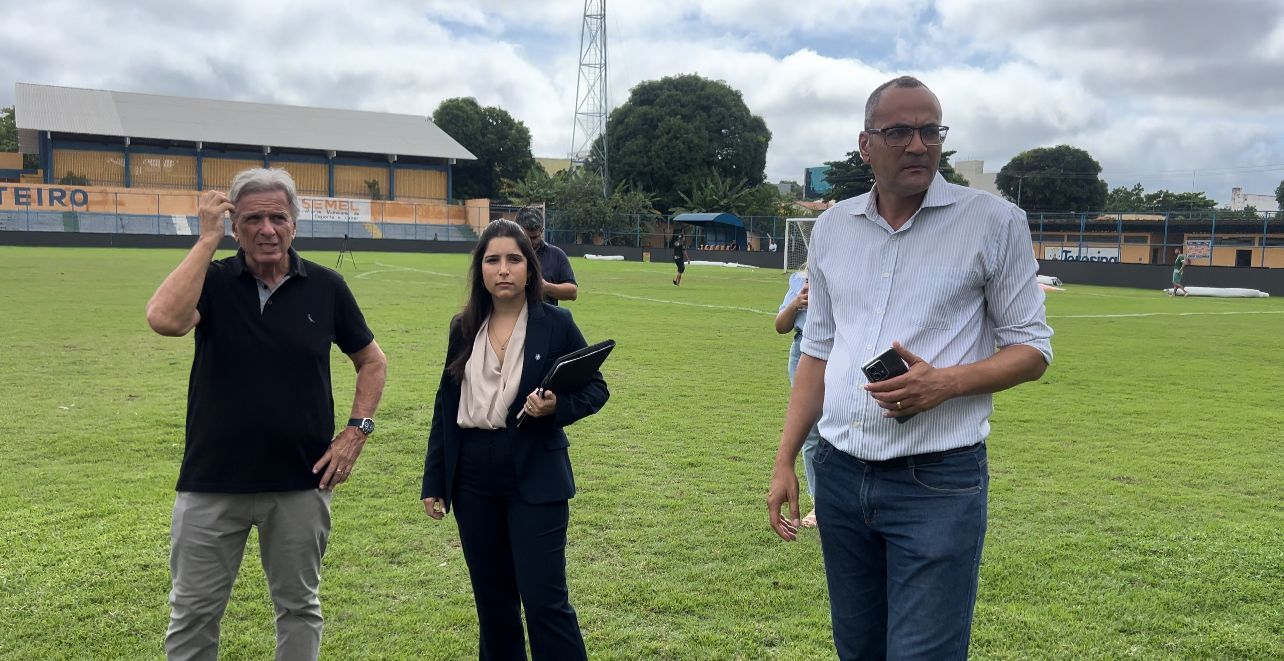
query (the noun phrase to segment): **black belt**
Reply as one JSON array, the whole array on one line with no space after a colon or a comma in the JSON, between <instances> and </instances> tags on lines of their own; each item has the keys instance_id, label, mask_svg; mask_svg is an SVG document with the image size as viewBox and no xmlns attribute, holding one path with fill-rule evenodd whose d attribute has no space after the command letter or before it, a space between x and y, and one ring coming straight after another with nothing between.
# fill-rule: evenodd
<instances>
[{"instance_id":1,"label":"black belt","mask_svg":"<svg viewBox=\"0 0 1284 661\"><path fill-rule=\"evenodd\" d=\"M894 458L886 460L877 461L857 460L877 470L889 470L902 469L918 465L927 465L941 463L947 456L975 451L982 443L977 443L968 446L942 451L925 453Z\"/></svg>"}]
</instances>

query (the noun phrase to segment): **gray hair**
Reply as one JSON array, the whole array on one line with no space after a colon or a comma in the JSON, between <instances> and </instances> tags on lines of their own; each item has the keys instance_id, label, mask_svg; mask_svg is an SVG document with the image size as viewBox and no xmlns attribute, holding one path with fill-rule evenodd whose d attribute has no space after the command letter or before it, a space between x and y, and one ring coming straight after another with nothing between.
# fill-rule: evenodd
<instances>
[{"instance_id":1,"label":"gray hair","mask_svg":"<svg viewBox=\"0 0 1284 661\"><path fill-rule=\"evenodd\" d=\"M240 172L234 177L228 195L229 201L235 205L242 195L255 193L281 191L285 193L291 216L291 222L297 222L300 212L300 203L293 178L285 169L277 168L252 168Z\"/></svg>"},{"instance_id":2,"label":"gray hair","mask_svg":"<svg viewBox=\"0 0 1284 661\"><path fill-rule=\"evenodd\" d=\"M890 87L899 88L916 88L921 87L926 88L926 85L918 79L912 76L900 76L884 83L879 86L870 94L865 108L864 125L866 129L873 128L872 125L875 111L880 101L883 91Z\"/></svg>"}]
</instances>

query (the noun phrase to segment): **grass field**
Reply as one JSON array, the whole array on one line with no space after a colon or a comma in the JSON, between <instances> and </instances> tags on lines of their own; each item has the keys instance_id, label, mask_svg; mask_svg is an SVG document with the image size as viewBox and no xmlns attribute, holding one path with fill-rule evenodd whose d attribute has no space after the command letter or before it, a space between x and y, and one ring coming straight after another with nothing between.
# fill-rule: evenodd
<instances>
[{"instance_id":1,"label":"grass field","mask_svg":"<svg viewBox=\"0 0 1284 661\"><path fill-rule=\"evenodd\" d=\"M1160 658L1284 658L1284 451L1281 447L1284 299L1172 299L1153 291L1074 286L1047 299L1056 360L1043 379L998 395L990 446L991 515L971 650L977 659ZM793 544L779 541L767 527L764 498L787 397L787 337L774 334L771 320L788 283L780 271L691 267L681 289L670 284L672 265L574 260L582 298L569 306L590 342L611 337L620 343L604 371L613 396L602 413L570 428L579 494L573 501L569 549L571 593L593 659L833 659L818 537L812 531ZM168 528L182 439L191 339L162 338L149 332L142 313L147 298L182 255L178 250L0 248L0 656L4 659L158 659L168 614ZM476 659L476 620L454 522L427 520L418 499L424 445L450 317L462 302L465 256L360 253L344 271L391 364L378 426L349 483L338 489L322 594L327 620L324 659ZM254 549L247 556L222 628L224 659L272 658L272 611ZM333 362L339 418L346 417L352 390L351 364L336 351ZM308 256L333 265L333 252Z\"/></svg>"}]
</instances>

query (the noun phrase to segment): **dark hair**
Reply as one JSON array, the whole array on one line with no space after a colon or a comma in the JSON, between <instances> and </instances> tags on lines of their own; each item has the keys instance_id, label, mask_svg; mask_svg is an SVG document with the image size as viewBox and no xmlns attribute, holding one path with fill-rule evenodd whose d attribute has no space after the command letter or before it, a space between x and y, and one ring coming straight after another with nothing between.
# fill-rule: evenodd
<instances>
[{"instance_id":1,"label":"dark hair","mask_svg":"<svg viewBox=\"0 0 1284 661\"><path fill-rule=\"evenodd\" d=\"M539 209L531 207L524 207L518 211L515 218L515 222L524 230L528 231L535 230L543 230L544 226L544 220L543 215Z\"/></svg>"},{"instance_id":2,"label":"dark hair","mask_svg":"<svg viewBox=\"0 0 1284 661\"><path fill-rule=\"evenodd\" d=\"M543 280L540 268L540 262L529 239L520 226L512 221L500 219L493 222L482 232L472 253L469 271L468 300L454 320L460 327L461 339L453 356L448 356L446 371L458 382L462 382L467 362L471 356L473 341L483 322L493 310L493 300L483 281L482 272L482 262L487 248L492 239L508 237L515 240L527 263L528 279L525 288L527 306L543 305Z\"/></svg>"},{"instance_id":3,"label":"dark hair","mask_svg":"<svg viewBox=\"0 0 1284 661\"><path fill-rule=\"evenodd\" d=\"M926 85L918 79L912 76L900 76L884 83L879 86L870 94L865 108L864 125L866 129L873 128L872 124L875 111L880 101L883 91L890 87L901 88L916 88L921 87L926 88Z\"/></svg>"}]
</instances>

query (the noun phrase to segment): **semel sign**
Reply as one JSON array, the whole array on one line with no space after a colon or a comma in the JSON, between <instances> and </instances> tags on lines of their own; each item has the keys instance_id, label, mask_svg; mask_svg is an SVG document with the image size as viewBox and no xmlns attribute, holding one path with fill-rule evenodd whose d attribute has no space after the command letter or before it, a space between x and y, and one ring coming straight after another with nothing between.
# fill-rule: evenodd
<instances>
[{"instance_id":1,"label":"semel sign","mask_svg":"<svg viewBox=\"0 0 1284 661\"><path fill-rule=\"evenodd\" d=\"M89 192L83 188L54 186L0 186L0 208L21 207L55 210L62 209L87 209L89 202Z\"/></svg>"},{"instance_id":2,"label":"semel sign","mask_svg":"<svg viewBox=\"0 0 1284 661\"><path fill-rule=\"evenodd\" d=\"M361 222L370 222L371 218L370 202L365 200L342 199L322 197L310 197L300 196L301 212L300 219L319 221Z\"/></svg>"},{"instance_id":3,"label":"semel sign","mask_svg":"<svg viewBox=\"0 0 1284 661\"><path fill-rule=\"evenodd\" d=\"M1043 248L1045 260L1071 261L1104 262L1120 263L1119 247L1065 246L1045 246Z\"/></svg>"}]
</instances>

